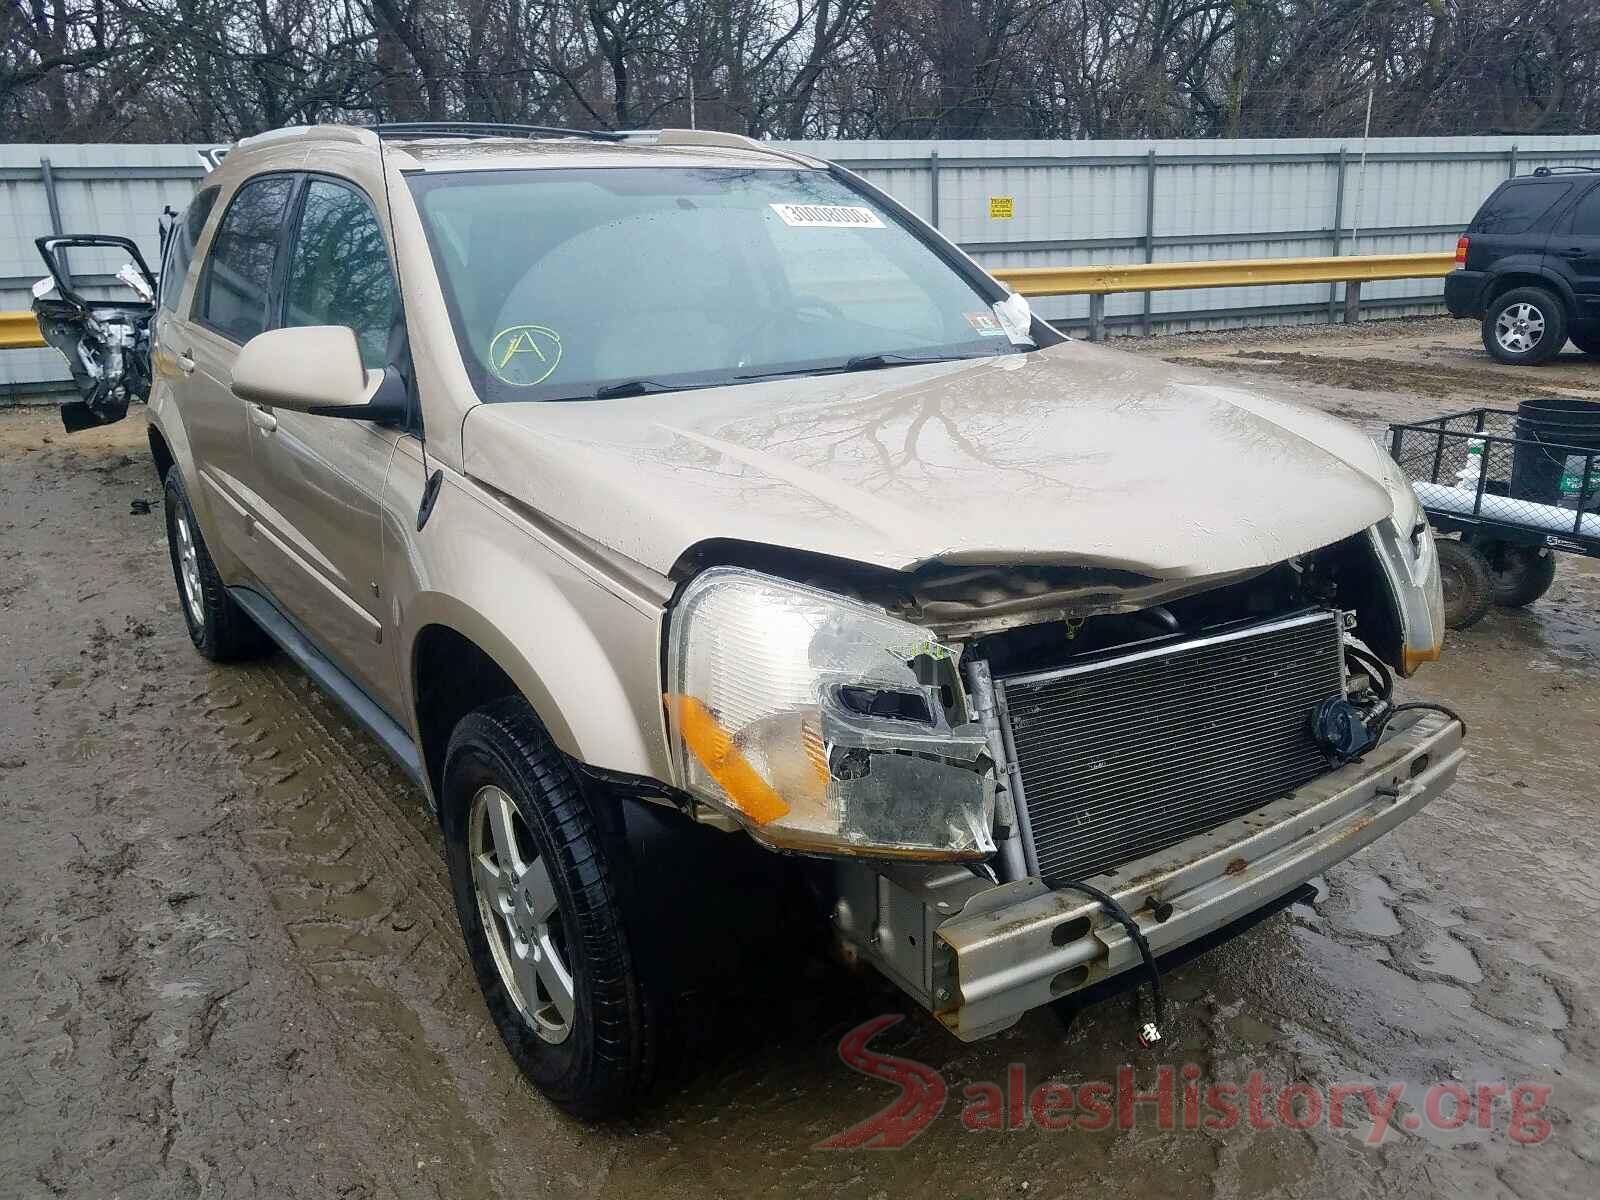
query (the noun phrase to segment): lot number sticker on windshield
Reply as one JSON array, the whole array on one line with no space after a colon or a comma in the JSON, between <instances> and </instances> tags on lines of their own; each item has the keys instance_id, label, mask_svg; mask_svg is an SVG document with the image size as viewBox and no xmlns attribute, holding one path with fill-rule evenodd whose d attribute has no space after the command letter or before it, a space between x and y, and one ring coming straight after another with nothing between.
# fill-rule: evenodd
<instances>
[{"instance_id":1,"label":"lot number sticker on windshield","mask_svg":"<svg viewBox=\"0 0 1600 1200\"><path fill-rule=\"evenodd\" d=\"M769 205L788 226L804 228L884 228L884 224L874 211L866 207L773 203Z\"/></svg>"},{"instance_id":2,"label":"lot number sticker on windshield","mask_svg":"<svg viewBox=\"0 0 1600 1200\"><path fill-rule=\"evenodd\" d=\"M525 324L508 327L495 334L488 348L488 366L496 378L511 386L528 387L541 383L556 369L562 354L561 338L555 331L542 325Z\"/></svg>"}]
</instances>

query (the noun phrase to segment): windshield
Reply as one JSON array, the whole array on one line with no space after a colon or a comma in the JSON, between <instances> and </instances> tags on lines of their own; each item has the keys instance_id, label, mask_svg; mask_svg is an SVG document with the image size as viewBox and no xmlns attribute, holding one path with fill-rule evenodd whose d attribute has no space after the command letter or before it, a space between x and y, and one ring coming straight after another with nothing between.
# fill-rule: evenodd
<instances>
[{"instance_id":1,"label":"windshield","mask_svg":"<svg viewBox=\"0 0 1600 1200\"><path fill-rule=\"evenodd\" d=\"M464 359L481 398L487 401L583 399L731 383L782 374L865 369L927 358L986 356L1017 351L987 298L887 210L821 170L756 170L656 167L439 173L410 177Z\"/></svg>"}]
</instances>

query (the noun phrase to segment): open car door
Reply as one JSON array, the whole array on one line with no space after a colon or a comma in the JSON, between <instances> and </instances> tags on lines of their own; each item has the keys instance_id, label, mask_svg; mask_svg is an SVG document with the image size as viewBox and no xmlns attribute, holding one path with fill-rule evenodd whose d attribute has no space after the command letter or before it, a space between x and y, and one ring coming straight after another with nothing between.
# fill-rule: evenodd
<instances>
[{"instance_id":1,"label":"open car door","mask_svg":"<svg viewBox=\"0 0 1600 1200\"><path fill-rule=\"evenodd\" d=\"M61 406L62 423L69 432L122 420L131 402L147 400L151 383L150 327L155 309L156 281L134 241L107 235L61 235L36 238L36 245L51 274L33 285L33 307L43 338L65 357L81 398ZM91 299L78 291L65 253L73 248L120 252L129 259L113 276L118 294L114 299Z\"/></svg>"}]
</instances>

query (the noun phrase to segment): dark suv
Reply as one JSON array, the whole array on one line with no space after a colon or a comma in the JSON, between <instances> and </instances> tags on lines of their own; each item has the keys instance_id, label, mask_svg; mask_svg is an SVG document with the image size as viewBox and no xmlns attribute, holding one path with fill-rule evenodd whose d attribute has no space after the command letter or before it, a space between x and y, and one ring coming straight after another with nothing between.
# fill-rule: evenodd
<instances>
[{"instance_id":1,"label":"dark suv","mask_svg":"<svg viewBox=\"0 0 1600 1200\"><path fill-rule=\"evenodd\" d=\"M1456 248L1456 270L1446 277L1445 302L1451 315L1481 320L1483 345L1494 358L1509 364L1538 365L1555 358L1569 338L1584 353L1600 356L1600 170L1584 167L1540 167L1529 176L1515 177L1500 185L1482 205Z\"/></svg>"}]
</instances>

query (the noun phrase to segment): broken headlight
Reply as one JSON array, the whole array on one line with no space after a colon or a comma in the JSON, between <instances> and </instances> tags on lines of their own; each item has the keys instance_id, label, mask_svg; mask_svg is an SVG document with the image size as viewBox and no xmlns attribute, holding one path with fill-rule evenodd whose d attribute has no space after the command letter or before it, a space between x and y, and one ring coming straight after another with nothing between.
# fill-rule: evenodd
<instances>
[{"instance_id":1,"label":"broken headlight","mask_svg":"<svg viewBox=\"0 0 1600 1200\"><path fill-rule=\"evenodd\" d=\"M677 778L686 790L733 816L757 839L774 848L824 854L972 860L992 854L993 771L982 732L968 714L954 653L914 627L875 609L819 590L736 568L715 568L702 573L686 588L673 611L668 639L666 700Z\"/></svg>"}]
</instances>

